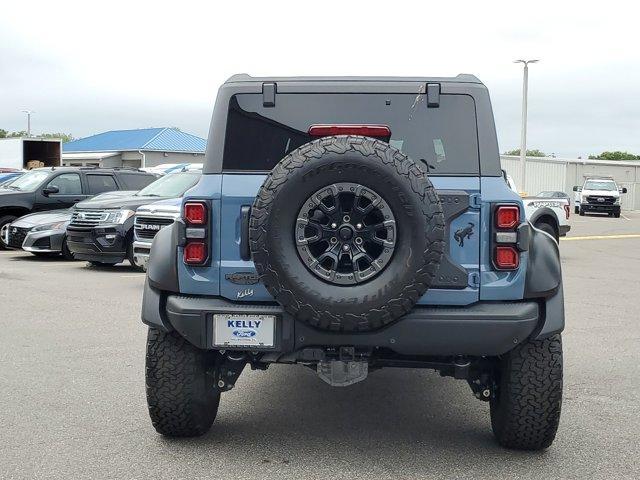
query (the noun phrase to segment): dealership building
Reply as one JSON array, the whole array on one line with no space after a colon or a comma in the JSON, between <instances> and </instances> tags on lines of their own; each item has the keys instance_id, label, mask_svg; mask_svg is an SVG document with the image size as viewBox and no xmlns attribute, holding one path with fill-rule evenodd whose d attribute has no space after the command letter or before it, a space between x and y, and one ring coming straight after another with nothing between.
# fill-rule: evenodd
<instances>
[{"instance_id":1,"label":"dealership building","mask_svg":"<svg viewBox=\"0 0 640 480\"><path fill-rule=\"evenodd\" d=\"M62 147L62 165L77 166L125 167L140 168L151 167L168 163L203 163L207 140L184 132L176 128L165 127L129 130L115 130L102 133L65 143Z\"/></svg>"}]
</instances>

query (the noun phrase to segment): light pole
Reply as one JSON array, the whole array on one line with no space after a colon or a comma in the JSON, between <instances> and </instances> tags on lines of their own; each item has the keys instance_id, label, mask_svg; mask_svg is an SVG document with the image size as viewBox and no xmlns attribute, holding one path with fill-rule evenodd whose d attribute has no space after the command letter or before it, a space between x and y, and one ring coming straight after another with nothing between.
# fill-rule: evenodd
<instances>
[{"instance_id":1,"label":"light pole","mask_svg":"<svg viewBox=\"0 0 640 480\"><path fill-rule=\"evenodd\" d=\"M27 110L23 110L22 112L27 114L27 136L30 137L31 135L31 114L36 113L33 111Z\"/></svg>"},{"instance_id":2,"label":"light pole","mask_svg":"<svg viewBox=\"0 0 640 480\"><path fill-rule=\"evenodd\" d=\"M525 192L526 178L526 141L527 119L527 107L528 85L528 65L531 63L535 63L539 61L538 59L527 60L519 59L514 61L514 63L521 63L524 65L523 78L522 112L521 143L520 150L521 172L521 188L522 192Z\"/></svg>"}]
</instances>

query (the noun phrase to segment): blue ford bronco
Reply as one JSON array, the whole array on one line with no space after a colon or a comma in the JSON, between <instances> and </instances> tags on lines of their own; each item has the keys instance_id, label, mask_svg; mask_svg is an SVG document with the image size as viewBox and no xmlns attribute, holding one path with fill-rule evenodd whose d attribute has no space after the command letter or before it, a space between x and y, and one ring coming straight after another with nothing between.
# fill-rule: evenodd
<instances>
[{"instance_id":1,"label":"blue ford bronco","mask_svg":"<svg viewBox=\"0 0 640 480\"><path fill-rule=\"evenodd\" d=\"M307 366L331 386L346 386L364 380L370 372L387 367L435 369L442 375L467 381L475 398L489 403L491 426L499 444L509 448L533 450L547 448L555 438L560 416L562 389L562 331L565 323L559 247L553 237L526 222L522 200L507 186L502 175L493 116L487 88L471 74L447 78L377 78L373 77L261 78L239 75L231 77L219 90L212 118L203 177L183 198L181 219L157 233L150 254L141 318L149 326L146 359L146 387L149 412L156 431L168 436L196 436L208 432L216 416L221 393L232 389L244 368L265 369L274 362Z\"/></svg>"}]
</instances>

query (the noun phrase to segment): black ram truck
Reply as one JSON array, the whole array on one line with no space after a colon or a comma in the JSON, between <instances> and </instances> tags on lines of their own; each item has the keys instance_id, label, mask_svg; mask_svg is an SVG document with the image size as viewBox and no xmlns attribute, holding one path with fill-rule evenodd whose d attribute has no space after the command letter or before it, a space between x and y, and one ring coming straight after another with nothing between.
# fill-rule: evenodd
<instances>
[{"instance_id":1,"label":"black ram truck","mask_svg":"<svg viewBox=\"0 0 640 480\"><path fill-rule=\"evenodd\" d=\"M81 202L76 205L67 229L67 245L74 258L88 261L96 266L114 265L127 259L136 269L142 269L141 265L136 264L133 253L133 237L134 215L138 207L160 200L179 197L196 184L201 176L201 170L167 174L138 192L133 192L129 195L113 197L98 197Z\"/></svg>"}]
</instances>

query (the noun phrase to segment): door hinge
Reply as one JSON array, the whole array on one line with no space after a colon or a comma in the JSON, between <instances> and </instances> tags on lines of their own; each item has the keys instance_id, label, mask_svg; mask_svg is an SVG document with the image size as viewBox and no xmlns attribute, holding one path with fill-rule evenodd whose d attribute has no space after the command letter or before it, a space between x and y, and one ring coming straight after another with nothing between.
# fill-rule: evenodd
<instances>
[{"instance_id":1,"label":"door hinge","mask_svg":"<svg viewBox=\"0 0 640 480\"><path fill-rule=\"evenodd\" d=\"M480 277L479 273L475 272L473 272L469 274L469 286L476 288L480 287Z\"/></svg>"},{"instance_id":2,"label":"door hinge","mask_svg":"<svg viewBox=\"0 0 640 480\"><path fill-rule=\"evenodd\" d=\"M470 195L469 202L470 208L481 208L482 204L482 201L481 194L477 193Z\"/></svg>"}]
</instances>

